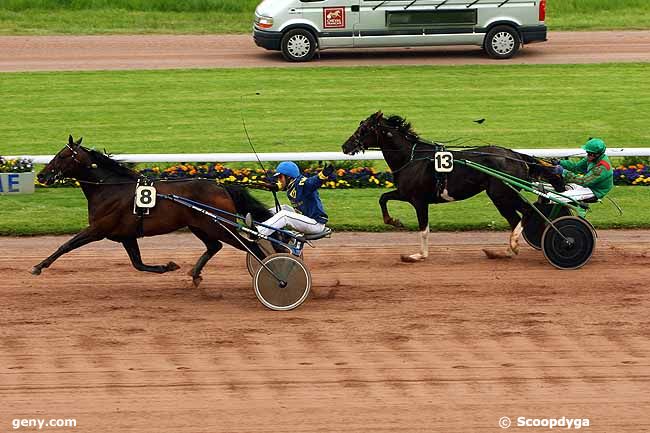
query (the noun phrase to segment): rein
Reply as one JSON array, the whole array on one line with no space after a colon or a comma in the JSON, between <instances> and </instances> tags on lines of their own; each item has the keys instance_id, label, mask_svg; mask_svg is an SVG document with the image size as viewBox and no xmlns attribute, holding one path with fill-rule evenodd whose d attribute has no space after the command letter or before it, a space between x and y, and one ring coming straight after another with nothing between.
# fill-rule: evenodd
<instances>
[{"instance_id":1,"label":"rein","mask_svg":"<svg viewBox=\"0 0 650 433\"><path fill-rule=\"evenodd\" d=\"M415 158L415 153L420 152L435 152L441 149L449 148L452 149L475 149L479 146L449 145L448 144L456 141L467 140L462 143L466 143L476 138L465 139L461 138L454 139L446 142L437 143L425 140L413 135L404 133L397 128L386 125L377 124L370 127L368 132L359 137L355 137L355 142L359 147L363 147L363 141L372 133L377 134L377 142L379 142L380 128L389 129L402 135L406 141L412 144L411 151L411 155L409 161L401 167L391 172L396 173L404 169L413 162L427 160L431 161L432 157ZM498 155L477 151L462 151L467 154L495 157L501 158L529 165L547 168L549 162L542 158L532 157L546 163L530 162L522 159L504 155ZM405 149L385 149L378 146L376 147L367 147L363 150L376 150L384 152L404 152ZM415 148L419 145L429 146L429 149L419 150ZM494 144L487 143L489 146Z\"/></svg>"}]
</instances>

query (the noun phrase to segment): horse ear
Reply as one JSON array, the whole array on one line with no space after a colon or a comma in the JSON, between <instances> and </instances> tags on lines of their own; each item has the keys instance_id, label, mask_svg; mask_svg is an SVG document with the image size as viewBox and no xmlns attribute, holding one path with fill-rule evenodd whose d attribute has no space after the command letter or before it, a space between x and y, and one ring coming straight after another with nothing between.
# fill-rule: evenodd
<instances>
[{"instance_id":1,"label":"horse ear","mask_svg":"<svg viewBox=\"0 0 650 433\"><path fill-rule=\"evenodd\" d=\"M73 135L69 135L68 145L69 143L69 145L73 145L74 144L74 140L72 136Z\"/></svg>"},{"instance_id":2,"label":"horse ear","mask_svg":"<svg viewBox=\"0 0 650 433\"><path fill-rule=\"evenodd\" d=\"M383 114L382 111L378 111L375 116L378 121L380 119L383 118Z\"/></svg>"},{"instance_id":3,"label":"horse ear","mask_svg":"<svg viewBox=\"0 0 650 433\"><path fill-rule=\"evenodd\" d=\"M76 142L75 144L76 146L80 146L82 142L83 138L84 137L80 137Z\"/></svg>"}]
</instances>

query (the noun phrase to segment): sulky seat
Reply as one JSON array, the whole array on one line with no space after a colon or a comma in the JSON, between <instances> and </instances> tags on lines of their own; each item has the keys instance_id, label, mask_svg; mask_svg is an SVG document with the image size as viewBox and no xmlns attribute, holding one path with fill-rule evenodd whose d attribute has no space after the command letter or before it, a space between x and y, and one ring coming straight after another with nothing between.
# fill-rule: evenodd
<instances>
[{"instance_id":1,"label":"sulky seat","mask_svg":"<svg viewBox=\"0 0 650 433\"><path fill-rule=\"evenodd\" d=\"M325 227L324 231L314 234L305 234L303 237L305 240L312 241L321 239L326 237L330 237L332 232L333 231L329 228Z\"/></svg>"}]
</instances>

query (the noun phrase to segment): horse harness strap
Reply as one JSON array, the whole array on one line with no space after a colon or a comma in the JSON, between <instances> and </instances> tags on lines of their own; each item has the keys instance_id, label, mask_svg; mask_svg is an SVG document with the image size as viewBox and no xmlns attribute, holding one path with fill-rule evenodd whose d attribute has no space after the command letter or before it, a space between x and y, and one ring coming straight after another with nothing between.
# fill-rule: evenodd
<instances>
[{"instance_id":1,"label":"horse harness strap","mask_svg":"<svg viewBox=\"0 0 650 433\"><path fill-rule=\"evenodd\" d=\"M144 220L145 216L149 216L150 208L138 207L137 202L137 194L134 198L134 208L133 212L137 217L136 237L140 238L144 236ZM152 179L142 176L137 180L135 191L138 191L138 188L142 186L153 186L154 182Z\"/></svg>"},{"instance_id":2,"label":"horse harness strap","mask_svg":"<svg viewBox=\"0 0 650 433\"><path fill-rule=\"evenodd\" d=\"M419 141L415 141L412 146L409 161L407 162L401 167L391 172L394 175L407 167L412 163L418 161L427 161L430 163L434 160L437 153L440 152L446 152L445 144L435 143L420 143ZM447 173L441 172L434 170L435 184L435 200L440 201L447 184ZM425 144L432 147L433 154L422 158L415 158L416 149L418 144Z\"/></svg>"}]
</instances>

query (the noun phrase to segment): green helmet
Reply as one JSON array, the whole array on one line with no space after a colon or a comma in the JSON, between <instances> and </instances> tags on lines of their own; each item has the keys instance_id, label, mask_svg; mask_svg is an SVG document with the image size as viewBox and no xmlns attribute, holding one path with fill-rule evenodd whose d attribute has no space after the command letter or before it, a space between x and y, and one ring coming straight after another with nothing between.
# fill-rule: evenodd
<instances>
[{"instance_id":1,"label":"green helmet","mask_svg":"<svg viewBox=\"0 0 650 433\"><path fill-rule=\"evenodd\" d=\"M606 146L605 142L601 139L597 138L592 138L587 141L587 143L581 148L586 151L586 152L596 154L600 156L604 155L606 150Z\"/></svg>"}]
</instances>

